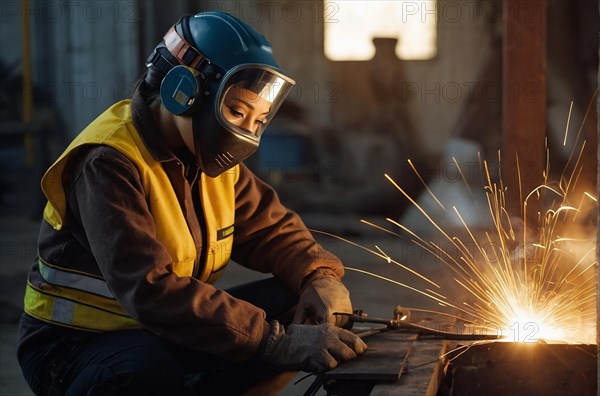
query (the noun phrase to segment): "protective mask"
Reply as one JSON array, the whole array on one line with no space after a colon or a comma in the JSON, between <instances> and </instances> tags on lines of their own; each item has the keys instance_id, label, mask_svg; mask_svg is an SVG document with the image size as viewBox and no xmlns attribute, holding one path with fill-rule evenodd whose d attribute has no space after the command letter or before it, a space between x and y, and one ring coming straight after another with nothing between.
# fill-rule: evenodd
<instances>
[{"instance_id":1,"label":"protective mask","mask_svg":"<svg viewBox=\"0 0 600 396\"><path fill-rule=\"evenodd\" d=\"M200 168L210 177L215 177L243 161L258 149L261 136L293 86L295 82L270 66L255 64L238 65L219 80L205 85L205 96L199 109L192 115L193 119L192 123L195 151Z\"/></svg>"}]
</instances>

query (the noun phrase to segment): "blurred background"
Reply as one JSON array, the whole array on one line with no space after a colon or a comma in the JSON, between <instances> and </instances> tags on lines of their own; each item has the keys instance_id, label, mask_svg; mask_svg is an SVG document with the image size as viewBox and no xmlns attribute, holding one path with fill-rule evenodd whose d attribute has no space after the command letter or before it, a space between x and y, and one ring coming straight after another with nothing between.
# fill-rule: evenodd
<instances>
[{"instance_id":1,"label":"blurred background","mask_svg":"<svg viewBox=\"0 0 600 396\"><path fill-rule=\"evenodd\" d=\"M298 82L262 139L260 150L246 162L259 176L273 185L286 205L301 214L309 227L356 240L382 243L378 232L358 220L396 219L415 231L429 232L431 226L383 175L388 174L415 200L434 212L438 206L431 203L430 190L444 203L457 206L469 224L485 227L484 220L474 209L480 199L485 207L484 194L467 194L463 184L481 185L481 161L487 161L493 179L500 178L498 151L503 145L503 101L508 94L520 98L521 107L538 105L540 96L545 110L540 126L547 138L552 171L559 172L580 138L588 140L580 183L595 190L597 152L595 97L598 74L598 2L594 0L548 0L542 17L534 7L512 8L509 14L503 0L278 1L122 0L90 1L38 0L20 1L0 0L0 288L0 324L2 328L2 394L20 394L8 385L12 351L27 268L35 256L35 238L45 201L38 186L45 170L79 131L114 102L129 97L146 59L168 28L182 15L211 10L225 11L249 23L269 39L282 69ZM544 89L532 83L506 84L506 50L511 44L504 35L507 17L525 25L544 22L543 59ZM350 261L359 259L347 245L324 240L324 244ZM406 259L407 248L396 243L385 249L396 250ZM377 294L355 288L356 295L367 300ZM451 219L438 212L440 225L456 226ZM570 131L565 140L567 118ZM465 173L457 173L457 162Z\"/></svg>"},{"instance_id":2,"label":"blurred background","mask_svg":"<svg viewBox=\"0 0 600 396\"><path fill-rule=\"evenodd\" d=\"M502 0L457 1L191 1L185 0L79 1L2 1L0 11L0 138L1 196L6 197L17 184L30 183L29 215L39 215L43 203L37 185L42 172L81 129L115 101L128 97L149 53L179 16L206 10L226 11L248 22L269 39L283 70L298 82L263 141L261 151L248 162L259 175L273 184L290 207L299 211L357 215L375 213L398 218L408 206L384 178L384 171L403 183L408 192L417 196L421 187L406 159L410 159L427 181L453 177L444 174L447 156L462 154L466 161L477 160L477 152L489 161L497 161L496 151L501 147L503 22ZM598 56L598 2L593 0L552 0L547 3L546 39L547 129L551 147L562 143L570 102L574 101L570 124L579 127L596 87ZM525 8L515 17L524 23L535 22L536 15ZM527 86L515 87L522 96L530 93ZM593 113L586 122L592 131L595 118Z\"/></svg>"}]
</instances>

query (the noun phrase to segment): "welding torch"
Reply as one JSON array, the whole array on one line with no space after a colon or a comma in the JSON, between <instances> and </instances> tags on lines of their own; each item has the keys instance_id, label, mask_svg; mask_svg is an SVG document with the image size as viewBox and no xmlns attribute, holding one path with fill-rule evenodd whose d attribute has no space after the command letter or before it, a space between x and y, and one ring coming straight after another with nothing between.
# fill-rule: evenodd
<instances>
[{"instance_id":1,"label":"welding torch","mask_svg":"<svg viewBox=\"0 0 600 396\"><path fill-rule=\"evenodd\" d=\"M374 334L389 331L396 331L410 334L414 334L425 337L452 340L496 340L502 337L498 335L484 334L462 334L434 329L414 323L409 321L410 317L410 311L398 305L394 311L394 316L392 319L370 318L363 310L356 310L352 313L334 313L334 315L342 315L347 317L349 324L359 323L380 324L385 326L370 329L354 333L359 337L364 338Z\"/></svg>"}]
</instances>

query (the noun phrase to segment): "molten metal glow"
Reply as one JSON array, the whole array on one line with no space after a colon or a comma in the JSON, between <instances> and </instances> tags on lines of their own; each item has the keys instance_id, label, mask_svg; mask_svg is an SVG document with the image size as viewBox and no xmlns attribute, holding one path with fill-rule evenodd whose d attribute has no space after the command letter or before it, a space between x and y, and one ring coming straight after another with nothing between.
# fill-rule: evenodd
<instances>
[{"instance_id":1,"label":"molten metal glow","mask_svg":"<svg viewBox=\"0 0 600 396\"><path fill-rule=\"evenodd\" d=\"M455 282L467 292L468 298L460 304L449 298L444 300L445 305L460 312L481 331L500 333L509 342L531 342L540 340L581 343L595 343L595 244L594 233L587 230L585 238L576 219L581 210L566 204L574 201L574 189L563 180L555 186L543 185L528 194L523 204L525 213L529 199L547 200L551 202L535 226L528 225L525 217L519 218L511 217L504 205L504 191L490 179L486 163L484 167L489 182L485 187L493 229L480 235L470 229L458 210L453 207L455 214L462 223L467 236L466 241L450 235L388 176L388 180L414 204L447 241L453 245L459 253L458 257L454 257L445 252L439 245L412 234L416 243L440 259L453 274ZM591 196L589 192L581 192L576 202L584 202L585 196ZM587 201L595 204L596 198L592 199ZM548 199L548 195L554 195L553 199Z\"/></svg>"},{"instance_id":2,"label":"molten metal glow","mask_svg":"<svg viewBox=\"0 0 600 396\"><path fill-rule=\"evenodd\" d=\"M487 199L487 208L484 212L490 216L492 227L487 230L472 230L455 206L448 212L430 189L425 189L442 209L457 217L463 227L463 237L451 235L389 176L385 175L389 182L416 207L439 234L437 242L419 235L392 219L386 220L410 236L412 242L443 263L448 271L439 277L453 280L466 293L462 302L442 293L442 280L427 278L395 260L377 246L377 251L362 247L376 255L409 271L420 278L416 282L427 281L429 288L422 290L415 285L410 285L355 268L348 269L370 275L410 289L435 301L446 310L444 314L461 318L473 331L497 334L512 342L535 342L541 340L551 342L596 343L596 262L595 245L596 226L590 220L596 211L597 197L589 191L583 191L576 185L582 171L581 157L586 144L582 142L578 153L573 151L557 180L549 180L550 171L548 163L542 173L544 183L531 191L523 191L520 181L518 187L522 197L521 213L510 213L505 205L505 187L501 181L493 181L486 161L481 162L486 182L484 188ZM363 220L363 223L396 236L400 235L382 226ZM527 210L534 206L540 208L536 216L528 215ZM453 255L441 246L445 244L453 246ZM409 163L418 177L419 172ZM462 175L458 162L453 160Z\"/></svg>"}]
</instances>

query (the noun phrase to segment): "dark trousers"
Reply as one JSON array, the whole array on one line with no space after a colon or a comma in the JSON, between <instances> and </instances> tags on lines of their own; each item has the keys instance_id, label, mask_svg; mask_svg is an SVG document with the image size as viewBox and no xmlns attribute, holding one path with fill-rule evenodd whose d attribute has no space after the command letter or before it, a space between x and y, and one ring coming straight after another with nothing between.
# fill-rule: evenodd
<instances>
[{"instance_id":1,"label":"dark trousers","mask_svg":"<svg viewBox=\"0 0 600 396\"><path fill-rule=\"evenodd\" d=\"M256 383L279 374L282 370L254 358L240 364L233 364L213 355L206 354L177 345L144 330L134 330L98 333L68 329L46 324L24 314L20 326L21 340L18 351L19 362L26 380L36 395L199 395L238 395ZM288 312L297 304L297 297L280 282L273 278L269 278L226 290L234 296L252 303L266 311L268 320L275 319Z\"/></svg>"}]
</instances>

